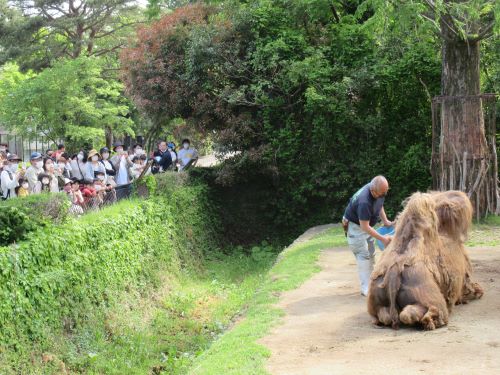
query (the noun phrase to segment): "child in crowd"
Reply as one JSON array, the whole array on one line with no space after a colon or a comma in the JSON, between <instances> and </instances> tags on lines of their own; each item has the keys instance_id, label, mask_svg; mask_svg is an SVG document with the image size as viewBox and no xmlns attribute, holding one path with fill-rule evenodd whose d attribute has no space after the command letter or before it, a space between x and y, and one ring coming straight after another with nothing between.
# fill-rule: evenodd
<instances>
[{"instance_id":1,"label":"child in crowd","mask_svg":"<svg viewBox=\"0 0 500 375\"><path fill-rule=\"evenodd\" d=\"M106 147L100 148L100 153L95 149L91 149L87 155L87 150L81 149L71 157L66 151L64 144L60 144L55 152L49 149L43 155L36 151L31 153L29 168L23 163L20 169L18 163L21 159L11 160L7 149L0 147L0 172L4 172L4 190L12 190L5 199L17 196L22 197L32 194L63 192L67 194L71 201L73 212L79 214L88 208L96 208L104 204L115 202L119 198L128 196L129 190L128 184L142 175L150 175L153 171L153 152L149 159L148 154L141 144L135 144L128 154L122 142L115 142L112 150ZM170 156L165 159L178 160L173 142L160 141L159 151L163 154ZM171 160L168 166L160 167L155 172L161 172L171 169ZM12 188L8 187L7 180L11 181ZM188 151L192 150L187 146Z\"/></svg>"},{"instance_id":2,"label":"child in crowd","mask_svg":"<svg viewBox=\"0 0 500 375\"><path fill-rule=\"evenodd\" d=\"M97 209L100 205L102 202L96 190L94 185L94 181L84 180L81 190L84 199L85 205L87 209Z\"/></svg>"},{"instance_id":3,"label":"child in crowd","mask_svg":"<svg viewBox=\"0 0 500 375\"><path fill-rule=\"evenodd\" d=\"M83 207L85 203L83 196L80 189L80 184L75 178L71 179L69 184L70 186L68 192L65 184L65 190L70 198L71 202L71 206L69 212L76 215L80 215L83 214Z\"/></svg>"},{"instance_id":4,"label":"child in crowd","mask_svg":"<svg viewBox=\"0 0 500 375\"><path fill-rule=\"evenodd\" d=\"M52 192L51 191L51 181L52 179L50 175L44 172L41 172L38 176L38 180L35 185L33 189L33 194L48 193Z\"/></svg>"},{"instance_id":5,"label":"child in crowd","mask_svg":"<svg viewBox=\"0 0 500 375\"><path fill-rule=\"evenodd\" d=\"M130 173L132 180L134 180L138 178L141 174L144 168L143 161L140 157L141 156L134 156L132 159L132 166L130 169Z\"/></svg>"},{"instance_id":6,"label":"child in crowd","mask_svg":"<svg viewBox=\"0 0 500 375\"><path fill-rule=\"evenodd\" d=\"M29 195L29 185L28 181L24 178L20 178L18 181L19 185L16 189L17 189L16 193L18 197L25 197Z\"/></svg>"}]
</instances>

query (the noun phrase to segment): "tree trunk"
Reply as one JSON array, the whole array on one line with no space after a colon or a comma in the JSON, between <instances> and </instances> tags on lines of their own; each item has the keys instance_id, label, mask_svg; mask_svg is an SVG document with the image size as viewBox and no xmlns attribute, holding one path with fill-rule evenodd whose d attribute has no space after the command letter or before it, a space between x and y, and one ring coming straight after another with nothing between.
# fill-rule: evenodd
<instances>
[{"instance_id":1,"label":"tree trunk","mask_svg":"<svg viewBox=\"0 0 500 375\"><path fill-rule=\"evenodd\" d=\"M110 150L112 146L114 141L114 138L112 130L110 127L106 126L105 129L105 136L106 148L107 146Z\"/></svg>"},{"instance_id":2,"label":"tree trunk","mask_svg":"<svg viewBox=\"0 0 500 375\"><path fill-rule=\"evenodd\" d=\"M487 136L484 117L483 98L480 94L480 73L479 69L480 55L480 42L465 41L453 33L446 25L442 24L443 43L442 48L442 96L433 101L433 135L434 139L432 172L434 189L444 190L453 189L461 190L467 193L471 200L478 218L497 211L497 177L495 172L497 168L497 161L492 149L496 147L494 137ZM493 140L493 145L488 144Z\"/></svg>"}]
</instances>

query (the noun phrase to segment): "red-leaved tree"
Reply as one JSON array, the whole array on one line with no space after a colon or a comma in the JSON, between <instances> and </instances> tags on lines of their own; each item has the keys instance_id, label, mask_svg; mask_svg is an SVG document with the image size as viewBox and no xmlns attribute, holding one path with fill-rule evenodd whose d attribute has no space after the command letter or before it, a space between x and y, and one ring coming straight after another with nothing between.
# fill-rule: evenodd
<instances>
[{"instance_id":1,"label":"red-leaved tree","mask_svg":"<svg viewBox=\"0 0 500 375\"><path fill-rule=\"evenodd\" d=\"M251 95L245 95L245 87L249 87L256 74L249 72L245 59L246 54L245 37L241 32L236 32L233 24L226 18L218 17L214 7L199 3L176 9L152 25L139 28L137 34L137 42L132 46L123 50L121 55L122 71L122 79L125 84L127 93L141 111L152 120L153 126L148 134L150 138L156 138L164 125L174 118L181 118L190 126L201 132L214 131L219 143L225 145L228 151L249 150L247 159L259 160L264 150L263 142L259 141L260 135L259 127L261 122L255 120L262 105Z\"/></svg>"}]
</instances>

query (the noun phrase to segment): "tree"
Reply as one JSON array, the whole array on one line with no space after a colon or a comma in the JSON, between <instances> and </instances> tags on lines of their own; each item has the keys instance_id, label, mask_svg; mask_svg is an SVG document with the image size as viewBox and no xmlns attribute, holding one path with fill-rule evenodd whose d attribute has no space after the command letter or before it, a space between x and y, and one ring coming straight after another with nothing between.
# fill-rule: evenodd
<instances>
[{"instance_id":1,"label":"tree","mask_svg":"<svg viewBox=\"0 0 500 375\"><path fill-rule=\"evenodd\" d=\"M121 58L122 78L126 86L126 91L139 109L147 114L153 125L149 133L153 135L166 124L176 118L189 118L200 88L188 77L188 68L184 62L185 55L190 46L189 36L192 29L207 23L208 19L215 12L214 8L199 3L181 8L149 26L145 26L138 29L137 34L139 41L123 51Z\"/></svg>"},{"instance_id":2,"label":"tree","mask_svg":"<svg viewBox=\"0 0 500 375\"><path fill-rule=\"evenodd\" d=\"M495 44L491 37L498 32L500 8L500 2L493 0L414 0L396 1L375 0L365 3L374 5L375 15L370 22L373 30L391 36L387 26L396 24L404 32L408 34L414 33L421 40L429 35L422 32L422 26L431 26L435 37L439 40L441 52L441 94L432 101L433 117L433 130L431 172L433 188L442 190L457 189L465 191L473 202L477 216L482 217L489 213L499 213L500 207L499 193L497 179L498 163L496 154L494 121L495 95L481 95L481 87L493 87L486 84L489 79L487 72L480 64L480 51L481 45L489 47Z\"/></svg>"},{"instance_id":3,"label":"tree","mask_svg":"<svg viewBox=\"0 0 500 375\"><path fill-rule=\"evenodd\" d=\"M82 55L89 56L101 56L115 52L124 46L127 39L127 35L121 35L120 32L138 23L138 17L132 15L136 7L134 0L42 0L38 1L24 0L9 1L1 0L0 13L4 13L4 20L0 24L0 46L0 63L8 60L17 59L22 70L30 68L37 70L50 66L59 58L68 58L75 59Z\"/></svg>"},{"instance_id":4,"label":"tree","mask_svg":"<svg viewBox=\"0 0 500 375\"><path fill-rule=\"evenodd\" d=\"M25 73L20 72L17 65L12 63L8 63L0 67L0 99L4 97L17 87L20 83L29 78L34 76L31 72Z\"/></svg>"},{"instance_id":5,"label":"tree","mask_svg":"<svg viewBox=\"0 0 500 375\"><path fill-rule=\"evenodd\" d=\"M441 97L435 99L434 104L435 117L434 133L435 143L439 143L433 150L433 187L441 190L454 189L465 191L472 200L478 217L483 217L489 213L500 213L500 202L498 192L498 162L496 152L496 135L492 123L485 127L485 107L489 105L485 96L481 96L480 49L481 41L492 36L496 24L494 7L496 2L488 0L469 1L449 0L439 1L425 0L429 12L422 15L436 25L442 45Z\"/></svg>"},{"instance_id":6,"label":"tree","mask_svg":"<svg viewBox=\"0 0 500 375\"><path fill-rule=\"evenodd\" d=\"M102 144L104 137L103 125L110 127L118 134L133 134L132 127L133 123L129 116L129 108L125 98L121 97L122 86L119 82L102 78L102 68L96 58L88 57L81 57L73 60L61 60L37 75L10 85L7 90L0 89L0 123L19 134L29 138L42 134L50 140L55 143L62 139L66 140L70 145L79 146L86 144Z\"/></svg>"},{"instance_id":7,"label":"tree","mask_svg":"<svg viewBox=\"0 0 500 375\"><path fill-rule=\"evenodd\" d=\"M435 39L426 36L420 40L415 37L388 31L392 38L378 40L366 26L374 11L355 6L355 2L333 2L329 0L254 0L240 6L207 7L199 4L183 7L163 16L160 20L139 30L136 43L123 51L121 56L124 80L128 94L145 114L153 120L153 128L180 117L186 124L212 136L218 149L235 155L217 170L219 184L230 184L255 177L266 182L274 198L262 203L277 225L300 226L331 220L332 210L336 218L340 216L350 195L361 185L379 173L387 174L393 187L389 203L392 211L410 193L418 189L427 189L430 184L430 114L429 97L439 92L439 61Z\"/></svg>"}]
</instances>

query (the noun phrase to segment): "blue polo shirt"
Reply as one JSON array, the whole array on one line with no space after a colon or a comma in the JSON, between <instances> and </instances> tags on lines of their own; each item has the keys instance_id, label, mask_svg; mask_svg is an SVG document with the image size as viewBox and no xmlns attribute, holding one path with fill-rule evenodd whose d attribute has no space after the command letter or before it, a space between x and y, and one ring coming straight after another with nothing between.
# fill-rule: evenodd
<instances>
[{"instance_id":1,"label":"blue polo shirt","mask_svg":"<svg viewBox=\"0 0 500 375\"><path fill-rule=\"evenodd\" d=\"M374 198L370 191L370 184L367 184L355 193L350 200L348 205L345 211L344 216L346 219L359 225L361 220L365 221L369 221L370 226L374 226L378 219L386 197Z\"/></svg>"}]
</instances>

